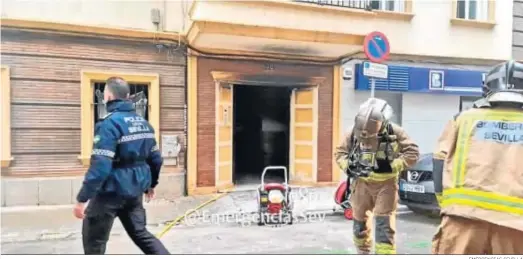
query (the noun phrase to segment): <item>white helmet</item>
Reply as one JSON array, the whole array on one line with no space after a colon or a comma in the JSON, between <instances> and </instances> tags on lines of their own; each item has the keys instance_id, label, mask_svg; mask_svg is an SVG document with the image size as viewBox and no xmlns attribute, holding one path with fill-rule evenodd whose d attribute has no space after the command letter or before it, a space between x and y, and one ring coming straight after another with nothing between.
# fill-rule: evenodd
<instances>
[{"instance_id":1,"label":"white helmet","mask_svg":"<svg viewBox=\"0 0 523 259\"><path fill-rule=\"evenodd\" d=\"M487 100L490 104L499 103L506 103L519 104L523 105L523 63L511 60L493 67L486 76L483 89Z\"/></svg>"},{"instance_id":2,"label":"white helmet","mask_svg":"<svg viewBox=\"0 0 523 259\"><path fill-rule=\"evenodd\" d=\"M376 98L370 98L360 105L358 112L355 118L355 122L353 130L355 138L363 141L367 139L377 139L378 135L383 131L388 124L394 113L392 108L385 100Z\"/></svg>"}]
</instances>

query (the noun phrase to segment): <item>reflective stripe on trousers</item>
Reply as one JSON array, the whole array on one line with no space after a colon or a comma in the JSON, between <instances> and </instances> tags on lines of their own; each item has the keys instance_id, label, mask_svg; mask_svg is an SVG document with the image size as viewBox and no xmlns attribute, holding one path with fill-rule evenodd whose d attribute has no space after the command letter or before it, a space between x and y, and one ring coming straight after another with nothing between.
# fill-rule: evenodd
<instances>
[{"instance_id":1,"label":"reflective stripe on trousers","mask_svg":"<svg viewBox=\"0 0 523 259\"><path fill-rule=\"evenodd\" d=\"M372 244L372 241L370 237L366 237L362 238L353 237L355 246L357 247L359 255L360 254L366 254L370 253L371 248ZM388 243L384 243L376 242L375 249L375 253L378 254L396 254L396 249L394 245Z\"/></svg>"},{"instance_id":2,"label":"reflective stripe on trousers","mask_svg":"<svg viewBox=\"0 0 523 259\"><path fill-rule=\"evenodd\" d=\"M396 254L396 250L394 246L390 244L382 243L376 243L376 254Z\"/></svg>"}]
</instances>

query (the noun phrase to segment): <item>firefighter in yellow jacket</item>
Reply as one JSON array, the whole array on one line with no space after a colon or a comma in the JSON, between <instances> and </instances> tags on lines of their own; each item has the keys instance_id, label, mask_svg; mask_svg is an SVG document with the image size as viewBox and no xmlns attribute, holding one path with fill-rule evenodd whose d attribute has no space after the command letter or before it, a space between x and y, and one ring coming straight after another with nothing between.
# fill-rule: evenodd
<instances>
[{"instance_id":1,"label":"firefighter in yellow jacket","mask_svg":"<svg viewBox=\"0 0 523 259\"><path fill-rule=\"evenodd\" d=\"M483 96L483 97L479 99L474 102L472 108L488 108L491 106L490 105L487 100L485 95L487 91L484 91ZM441 189L442 191L441 183L442 185L442 179L441 181L442 174L436 174L438 175L433 175L433 178L436 184L438 184L438 190L441 190L440 191L435 193L438 203L441 203L442 196ZM441 150L442 149L438 147L434 153L433 152L435 159L441 160L444 160L446 155L445 151ZM449 141L444 138L448 138L450 135L445 133L440 137L439 142L439 144L443 144ZM454 126L452 125L460 113L459 113L455 115L453 120L449 122L445 129L450 129Z\"/></svg>"},{"instance_id":2,"label":"firefighter in yellow jacket","mask_svg":"<svg viewBox=\"0 0 523 259\"><path fill-rule=\"evenodd\" d=\"M376 254L396 254L395 237L395 215L398 199L398 174L415 163L419 157L419 150L417 145L413 143L402 128L390 121L394 111L386 101L375 98L370 98L360 106L353 128L347 134L340 146L336 148L335 158L340 168L356 180L351 185L351 201L354 217L353 238L359 254L369 254L372 246L371 235L371 220L368 215L368 211L373 212L376 223L375 232Z\"/></svg>"},{"instance_id":3,"label":"firefighter in yellow jacket","mask_svg":"<svg viewBox=\"0 0 523 259\"><path fill-rule=\"evenodd\" d=\"M523 254L523 193L523 63L508 61L493 68L487 75L484 85L485 95L489 105L470 109L457 115L454 120L447 124L438 144L434 159L434 179L435 191L442 194L439 200L441 209L442 221L433 239L433 254Z\"/></svg>"}]
</instances>

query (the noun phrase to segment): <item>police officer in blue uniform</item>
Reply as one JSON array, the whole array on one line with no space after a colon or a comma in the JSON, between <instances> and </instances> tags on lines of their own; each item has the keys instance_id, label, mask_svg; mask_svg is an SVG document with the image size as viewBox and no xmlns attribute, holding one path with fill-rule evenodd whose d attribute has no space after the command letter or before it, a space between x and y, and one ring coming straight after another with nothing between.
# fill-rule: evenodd
<instances>
[{"instance_id":1,"label":"police officer in blue uniform","mask_svg":"<svg viewBox=\"0 0 523 259\"><path fill-rule=\"evenodd\" d=\"M118 217L133 242L146 254L170 254L161 242L146 229L146 214L143 204L143 194L145 193L148 199L152 199L154 195L154 189L158 182L159 174L163 161L156 142L154 129L144 118L136 114L133 103L128 100L130 91L128 83L123 79L116 77L107 79L104 95L108 114L96 124L93 148L90 165L85 177L82 187L77 196L77 204L74 210L75 217L83 218L82 236L85 254L104 254L111 229L115 218ZM88 205L84 214L85 203L89 201Z\"/></svg>"}]
</instances>

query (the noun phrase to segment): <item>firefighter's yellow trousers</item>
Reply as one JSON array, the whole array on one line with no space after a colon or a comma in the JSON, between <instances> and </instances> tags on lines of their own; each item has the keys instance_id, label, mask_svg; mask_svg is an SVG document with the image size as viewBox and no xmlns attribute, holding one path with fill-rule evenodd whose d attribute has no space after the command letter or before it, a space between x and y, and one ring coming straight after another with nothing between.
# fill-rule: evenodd
<instances>
[{"instance_id":1,"label":"firefighter's yellow trousers","mask_svg":"<svg viewBox=\"0 0 523 259\"><path fill-rule=\"evenodd\" d=\"M500 255L504 254L523 255L523 231L509 228L480 220L470 219L458 216L444 215L442 218L441 223L433 239L432 246L432 254L473 254L477 255L482 254L496 254Z\"/></svg>"},{"instance_id":2,"label":"firefighter's yellow trousers","mask_svg":"<svg viewBox=\"0 0 523 259\"><path fill-rule=\"evenodd\" d=\"M372 219L367 212L373 212L376 224L374 241L376 242L375 249L375 254L396 254L395 237L395 212L397 208L398 196L398 188L397 177L392 177L394 178L379 182L373 182L357 179L352 185L351 204L353 208L354 224L354 242L358 250L358 254L370 254L372 246L371 231Z\"/></svg>"}]
</instances>

